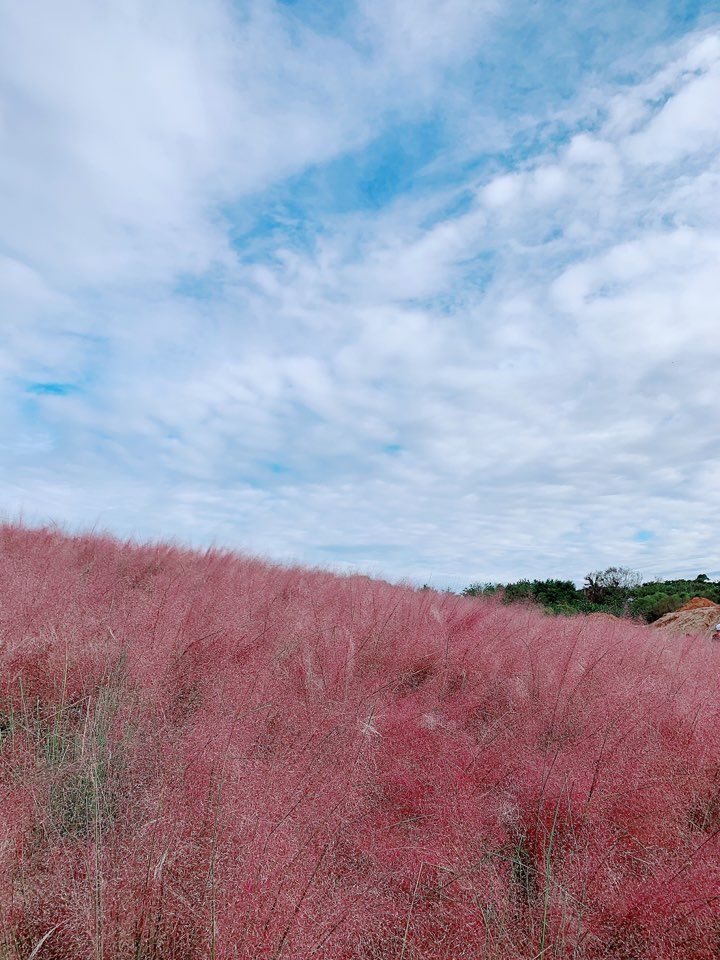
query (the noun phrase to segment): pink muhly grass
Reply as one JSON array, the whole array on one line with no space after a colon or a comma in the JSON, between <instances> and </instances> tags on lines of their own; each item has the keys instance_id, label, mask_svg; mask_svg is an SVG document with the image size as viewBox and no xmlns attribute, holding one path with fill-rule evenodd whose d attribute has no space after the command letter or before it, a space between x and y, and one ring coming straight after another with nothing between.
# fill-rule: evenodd
<instances>
[{"instance_id":1,"label":"pink muhly grass","mask_svg":"<svg viewBox=\"0 0 720 960\"><path fill-rule=\"evenodd\" d=\"M630 623L546 617L536 611L327 573L279 567L215 550L206 553L5 525L0 534L0 957L79 960L190 960L196 958L428 958L709 958L720 950L720 646L698 639L672 640Z\"/></svg>"}]
</instances>

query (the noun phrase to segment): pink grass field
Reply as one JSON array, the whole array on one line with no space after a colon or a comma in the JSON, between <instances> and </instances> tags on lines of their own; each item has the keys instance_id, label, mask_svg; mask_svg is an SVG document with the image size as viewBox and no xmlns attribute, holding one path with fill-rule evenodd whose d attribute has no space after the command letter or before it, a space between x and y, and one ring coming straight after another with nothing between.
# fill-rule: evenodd
<instances>
[{"instance_id":1,"label":"pink grass field","mask_svg":"<svg viewBox=\"0 0 720 960\"><path fill-rule=\"evenodd\" d=\"M667 637L639 626L596 619L548 617L532 610L320 572L274 566L223 552L121 544L110 538L0 527L0 959L5 960L292 958L477 960L481 958L712 958L720 955L720 643Z\"/></svg>"}]
</instances>

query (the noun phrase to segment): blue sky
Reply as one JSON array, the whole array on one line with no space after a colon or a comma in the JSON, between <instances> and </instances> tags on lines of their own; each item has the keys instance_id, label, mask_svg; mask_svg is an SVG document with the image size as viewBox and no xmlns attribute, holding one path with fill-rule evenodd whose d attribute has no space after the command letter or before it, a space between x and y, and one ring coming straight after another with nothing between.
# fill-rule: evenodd
<instances>
[{"instance_id":1,"label":"blue sky","mask_svg":"<svg viewBox=\"0 0 720 960\"><path fill-rule=\"evenodd\" d=\"M446 585L527 576L580 578L590 569L623 562L649 575L720 573L720 442L717 435L720 346L720 2L522 2L491 0L359 0L355 3L126 0L21 3L0 0L0 511L7 517L201 544L220 543L275 558Z\"/></svg>"}]
</instances>

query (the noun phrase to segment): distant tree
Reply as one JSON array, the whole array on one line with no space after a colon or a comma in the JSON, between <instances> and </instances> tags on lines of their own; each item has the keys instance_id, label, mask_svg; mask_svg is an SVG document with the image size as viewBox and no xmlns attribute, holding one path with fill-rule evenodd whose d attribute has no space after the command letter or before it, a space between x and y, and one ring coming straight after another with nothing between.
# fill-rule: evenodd
<instances>
[{"instance_id":1,"label":"distant tree","mask_svg":"<svg viewBox=\"0 0 720 960\"><path fill-rule=\"evenodd\" d=\"M535 600L533 586L533 582L525 579L505 585L503 592L505 602L511 602Z\"/></svg>"},{"instance_id":2,"label":"distant tree","mask_svg":"<svg viewBox=\"0 0 720 960\"><path fill-rule=\"evenodd\" d=\"M532 590L534 598L543 605L549 607L577 605L578 601L582 599L572 581L552 579L541 581L533 581Z\"/></svg>"},{"instance_id":3,"label":"distant tree","mask_svg":"<svg viewBox=\"0 0 720 960\"><path fill-rule=\"evenodd\" d=\"M600 604L625 598L630 592L638 588L642 582L641 574L628 568L613 566L601 571L595 571L585 575L584 594L591 603Z\"/></svg>"},{"instance_id":4,"label":"distant tree","mask_svg":"<svg viewBox=\"0 0 720 960\"><path fill-rule=\"evenodd\" d=\"M584 597L576 588L573 582L553 579L543 580L544 581L523 579L515 582L505 584L487 583L472 584L463 591L464 596L478 596L501 595L504 603L533 602L555 611L576 608L584 601Z\"/></svg>"},{"instance_id":5,"label":"distant tree","mask_svg":"<svg viewBox=\"0 0 720 960\"><path fill-rule=\"evenodd\" d=\"M704 582L702 583L708 582L710 578L709 578L707 574L703 573L701 573L695 578L695 582Z\"/></svg>"},{"instance_id":6,"label":"distant tree","mask_svg":"<svg viewBox=\"0 0 720 960\"><path fill-rule=\"evenodd\" d=\"M485 583L475 583L470 585L462 590L462 595L472 597L488 595L492 595L503 589L501 584L487 582Z\"/></svg>"}]
</instances>

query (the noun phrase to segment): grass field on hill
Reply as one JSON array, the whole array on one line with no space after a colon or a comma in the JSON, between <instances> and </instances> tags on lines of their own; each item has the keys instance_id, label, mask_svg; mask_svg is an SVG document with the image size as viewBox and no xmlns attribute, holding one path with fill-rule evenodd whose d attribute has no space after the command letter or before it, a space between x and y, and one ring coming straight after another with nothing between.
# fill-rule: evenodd
<instances>
[{"instance_id":1,"label":"grass field on hill","mask_svg":"<svg viewBox=\"0 0 720 960\"><path fill-rule=\"evenodd\" d=\"M269 564L220 552L198 553L167 546L127 546L109 539L6 526L0 532L0 947L2 960L197 960L201 958L288 958L432 960L587 958L709 960L720 953L720 644L661 636L641 626L598 618L552 617L490 597L474 599Z\"/></svg>"}]
</instances>

